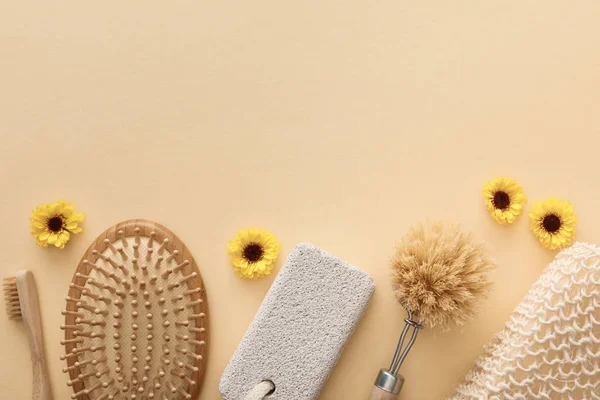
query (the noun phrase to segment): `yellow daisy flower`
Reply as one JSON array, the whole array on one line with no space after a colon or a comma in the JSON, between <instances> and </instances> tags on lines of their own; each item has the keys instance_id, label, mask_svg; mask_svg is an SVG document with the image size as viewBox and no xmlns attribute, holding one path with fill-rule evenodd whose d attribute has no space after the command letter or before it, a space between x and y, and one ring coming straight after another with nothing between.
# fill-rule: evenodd
<instances>
[{"instance_id":1,"label":"yellow daisy flower","mask_svg":"<svg viewBox=\"0 0 600 400\"><path fill-rule=\"evenodd\" d=\"M80 233L83 229L77 225L84 219L84 214L74 212L74 205L71 205L62 200L59 200L55 203L47 203L36 207L33 211L30 220L31 233L37 240L37 244L42 247L47 247L49 244L61 249L63 248L70 238L71 234Z\"/></svg>"},{"instance_id":2,"label":"yellow daisy flower","mask_svg":"<svg viewBox=\"0 0 600 400\"><path fill-rule=\"evenodd\" d=\"M230 257L232 265L240 277L248 279L258 279L270 274L273 268L274 262L278 256L280 248L280 244L270 232L253 228L240 230L235 238L231 239L228 246L228 254Z\"/></svg>"},{"instance_id":3,"label":"yellow daisy flower","mask_svg":"<svg viewBox=\"0 0 600 400\"><path fill-rule=\"evenodd\" d=\"M494 220L501 224L512 224L523 211L523 207L527 202L527 198L523 190L522 186L513 179L506 177L499 178L495 177L492 181L484 183L482 194L488 211Z\"/></svg>"},{"instance_id":4,"label":"yellow daisy flower","mask_svg":"<svg viewBox=\"0 0 600 400\"><path fill-rule=\"evenodd\" d=\"M568 201L550 198L549 199L533 204L532 209L529 213L531 220L531 229L544 247L552 250L561 248L571 245L576 233L575 227L577 223L577 219L574 213L574 206Z\"/></svg>"}]
</instances>

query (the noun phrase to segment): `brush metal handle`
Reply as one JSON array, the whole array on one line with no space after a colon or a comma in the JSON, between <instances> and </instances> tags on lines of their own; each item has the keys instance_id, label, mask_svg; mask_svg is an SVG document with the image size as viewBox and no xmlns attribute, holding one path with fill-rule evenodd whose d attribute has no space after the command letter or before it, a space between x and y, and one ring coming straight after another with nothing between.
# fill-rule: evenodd
<instances>
[{"instance_id":1,"label":"brush metal handle","mask_svg":"<svg viewBox=\"0 0 600 400\"><path fill-rule=\"evenodd\" d=\"M421 321L417 322L412 320L413 315L412 311L408 311L408 318L405 319L405 326L402 332L392 361L389 369L381 369L375 381L370 400L392 400L396 398L400 392L404 383L404 377L398 373L398 371L415 342L419 331L422 328ZM403 346L411 327L413 330L411 337L407 345Z\"/></svg>"},{"instance_id":2,"label":"brush metal handle","mask_svg":"<svg viewBox=\"0 0 600 400\"><path fill-rule=\"evenodd\" d=\"M18 271L16 275L16 281L18 294L22 317L27 331L30 348L32 365L33 387L32 400L53 400L44 349L40 313L37 291L33 275L31 271Z\"/></svg>"}]
</instances>

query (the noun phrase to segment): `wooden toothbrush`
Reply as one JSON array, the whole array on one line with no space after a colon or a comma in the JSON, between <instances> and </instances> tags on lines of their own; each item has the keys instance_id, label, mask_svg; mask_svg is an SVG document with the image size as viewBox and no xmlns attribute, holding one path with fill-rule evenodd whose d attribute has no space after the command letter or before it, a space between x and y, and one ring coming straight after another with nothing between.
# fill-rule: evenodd
<instances>
[{"instance_id":1,"label":"wooden toothbrush","mask_svg":"<svg viewBox=\"0 0 600 400\"><path fill-rule=\"evenodd\" d=\"M22 319L27 329L30 348L33 372L33 387L32 400L53 400L44 350L41 322L38 297L33 274L28 270L23 270L17 272L15 277L5 278L3 284L6 309L8 315L10 319Z\"/></svg>"}]
</instances>

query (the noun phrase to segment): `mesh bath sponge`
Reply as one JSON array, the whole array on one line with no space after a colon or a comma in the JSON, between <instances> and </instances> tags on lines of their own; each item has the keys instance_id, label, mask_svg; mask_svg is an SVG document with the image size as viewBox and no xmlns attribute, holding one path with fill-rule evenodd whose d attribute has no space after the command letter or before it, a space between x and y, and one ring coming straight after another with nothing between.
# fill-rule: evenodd
<instances>
[{"instance_id":1,"label":"mesh bath sponge","mask_svg":"<svg viewBox=\"0 0 600 400\"><path fill-rule=\"evenodd\" d=\"M451 400L484 399L494 400L507 399L570 399L574 400L600 399L600 247L583 243L578 243L560 252L535 283L521 303L516 308L504 328L486 348L485 354L478 360L474 369L470 371L461 385L456 388Z\"/></svg>"}]
</instances>

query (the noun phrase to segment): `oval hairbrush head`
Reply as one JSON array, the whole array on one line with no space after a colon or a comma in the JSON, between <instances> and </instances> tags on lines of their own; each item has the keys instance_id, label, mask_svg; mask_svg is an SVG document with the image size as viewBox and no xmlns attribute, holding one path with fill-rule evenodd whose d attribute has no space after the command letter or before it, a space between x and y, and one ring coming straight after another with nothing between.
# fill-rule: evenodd
<instances>
[{"instance_id":1,"label":"oval hairbrush head","mask_svg":"<svg viewBox=\"0 0 600 400\"><path fill-rule=\"evenodd\" d=\"M487 294L491 285L486 273L495 268L495 264L489 259L482 244L475 242L471 234L462 231L458 224L444 224L440 222L422 223L410 228L397 247L392 263L392 283L395 295L398 301L405 309L414 313L416 319L431 328L436 327L447 332L451 327L462 325L477 313L477 309L480 299Z\"/></svg>"},{"instance_id":2,"label":"oval hairbrush head","mask_svg":"<svg viewBox=\"0 0 600 400\"><path fill-rule=\"evenodd\" d=\"M61 357L68 365L63 371L69 374L68 385L73 387L72 399L83 400L166 400L190 400L196 398L202 385L206 365L208 333L208 308L205 290L201 275L189 250L177 236L162 225L144 220L129 220L108 229L91 244L78 266L69 289L65 314L65 338L62 342L67 352Z\"/></svg>"}]
</instances>

